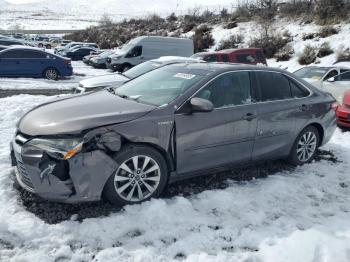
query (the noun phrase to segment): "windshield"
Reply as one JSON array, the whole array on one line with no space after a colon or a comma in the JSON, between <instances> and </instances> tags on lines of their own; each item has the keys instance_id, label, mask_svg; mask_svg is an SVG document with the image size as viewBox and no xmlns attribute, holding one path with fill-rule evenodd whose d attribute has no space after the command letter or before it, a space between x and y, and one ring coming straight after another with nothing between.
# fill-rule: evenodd
<instances>
[{"instance_id":1,"label":"windshield","mask_svg":"<svg viewBox=\"0 0 350 262\"><path fill-rule=\"evenodd\" d=\"M161 66L163 64L151 61L146 61L148 62L145 62L132 68L124 73L124 75L130 79L133 79L137 77L155 69Z\"/></svg>"},{"instance_id":2,"label":"windshield","mask_svg":"<svg viewBox=\"0 0 350 262\"><path fill-rule=\"evenodd\" d=\"M106 51L102 52L99 56L102 58L104 58L109 56L114 53L111 51Z\"/></svg>"},{"instance_id":3,"label":"windshield","mask_svg":"<svg viewBox=\"0 0 350 262\"><path fill-rule=\"evenodd\" d=\"M115 94L123 96L127 96L139 102L152 105L159 106L168 104L186 91L195 83L202 79L207 71L201 70L191 70L183 66L167 66L156 69L135 79L128 82L115 90Z\"/></svg>"},{"instance_id":4,"label":"windshield","mask_svg":"<svg viewBox=\"0 0 350 262\"><path fill-rule=\"evenodd\" d=\"M306 78L310 79L319 80L327 73L329 69L324 68L320 68L304 67L294 72L295 75L301 78Z\"/></svg>"}]
</instances>

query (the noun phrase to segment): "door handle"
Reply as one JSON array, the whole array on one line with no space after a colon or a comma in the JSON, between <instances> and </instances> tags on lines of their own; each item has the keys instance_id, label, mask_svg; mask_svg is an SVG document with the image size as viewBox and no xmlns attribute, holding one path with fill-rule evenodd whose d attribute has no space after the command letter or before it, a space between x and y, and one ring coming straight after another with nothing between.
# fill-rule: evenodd
<instances>
[{"instance_id":1,"label":"door handle","mask_svg":"<svg viewBox=\"0 0 350 262\"><path fill-rule=\"evenodd\" d=\"M247 121L251 121L256 118L256 115L251 113L247 113L244 117L243 115L243 119Z\"/></svg>"}]
</instances>

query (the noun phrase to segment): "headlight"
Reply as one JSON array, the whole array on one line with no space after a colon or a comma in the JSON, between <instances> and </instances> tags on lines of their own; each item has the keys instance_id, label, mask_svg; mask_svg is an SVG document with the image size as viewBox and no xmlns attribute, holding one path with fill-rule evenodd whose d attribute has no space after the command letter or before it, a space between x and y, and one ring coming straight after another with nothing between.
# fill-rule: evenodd
<instances>
[{"instance_id":1,"label":"headlight","mask_svg":"<svg viewBox=\"0 0 350 262\"><path fill-rule=\"evenodd\" d=\"M70 158L76 154L81 151L83 144L83 139L32 139L26 144L32 146L33 146L54 154L58 157L66 160Z\"/></svg>"}]
</instances>

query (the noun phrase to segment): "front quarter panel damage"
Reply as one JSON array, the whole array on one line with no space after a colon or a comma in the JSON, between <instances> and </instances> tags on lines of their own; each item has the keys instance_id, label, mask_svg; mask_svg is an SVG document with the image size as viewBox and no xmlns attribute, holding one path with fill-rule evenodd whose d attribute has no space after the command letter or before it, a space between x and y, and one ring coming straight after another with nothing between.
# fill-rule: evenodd
<instances>
[{"instance_id":1,"label":"front quarter panel damage","mask_svg":"<svg viewBox=\"0 0 350 262\"><path fill-rule=\"evenodd\" d=\"M71 178L76 190L77 197L85 199L90 201L99 200L105 184L108 179L113 172L117 169L117 165L115 161L110 157L100 150L94 150L96 151L81 153L69 160L70 174Z\"/></svg>"}]
</instances>

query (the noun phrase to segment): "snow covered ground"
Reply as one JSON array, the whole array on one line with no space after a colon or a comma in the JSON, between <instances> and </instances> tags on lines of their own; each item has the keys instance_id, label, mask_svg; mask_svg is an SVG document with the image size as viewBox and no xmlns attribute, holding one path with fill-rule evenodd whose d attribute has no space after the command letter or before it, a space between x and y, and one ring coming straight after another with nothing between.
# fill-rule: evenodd
<instances>
[{"instance_id":1,"label":"snow covered ground","mask_svg":"<svg viewBox=\"0 0 350 262\"><path fill-rule=\"evenodd\" d=\"M15 130L15 122L30 108L51 98L40 96L20 95L1 99L2 108L6 108L0 116L0 261L172 261L176 260L193 261L308 261L334 261L345 262L350 261L350 133L343 133L338 130L329 144L323 148L334 153L338 160L334 163L325 159L294 169L287 169L273 173L266 178L240 182L229 179L225 181L225 187L213 189L208 184L208 190L183 196L180 192L169 198L155 199L139 205L127 206L123 210L113 212L107 216L85 219L79 222L77 217L55 224L48 224L26 209L16 190L12 186L8 144Z\"/></svg>"}]
</instances>

